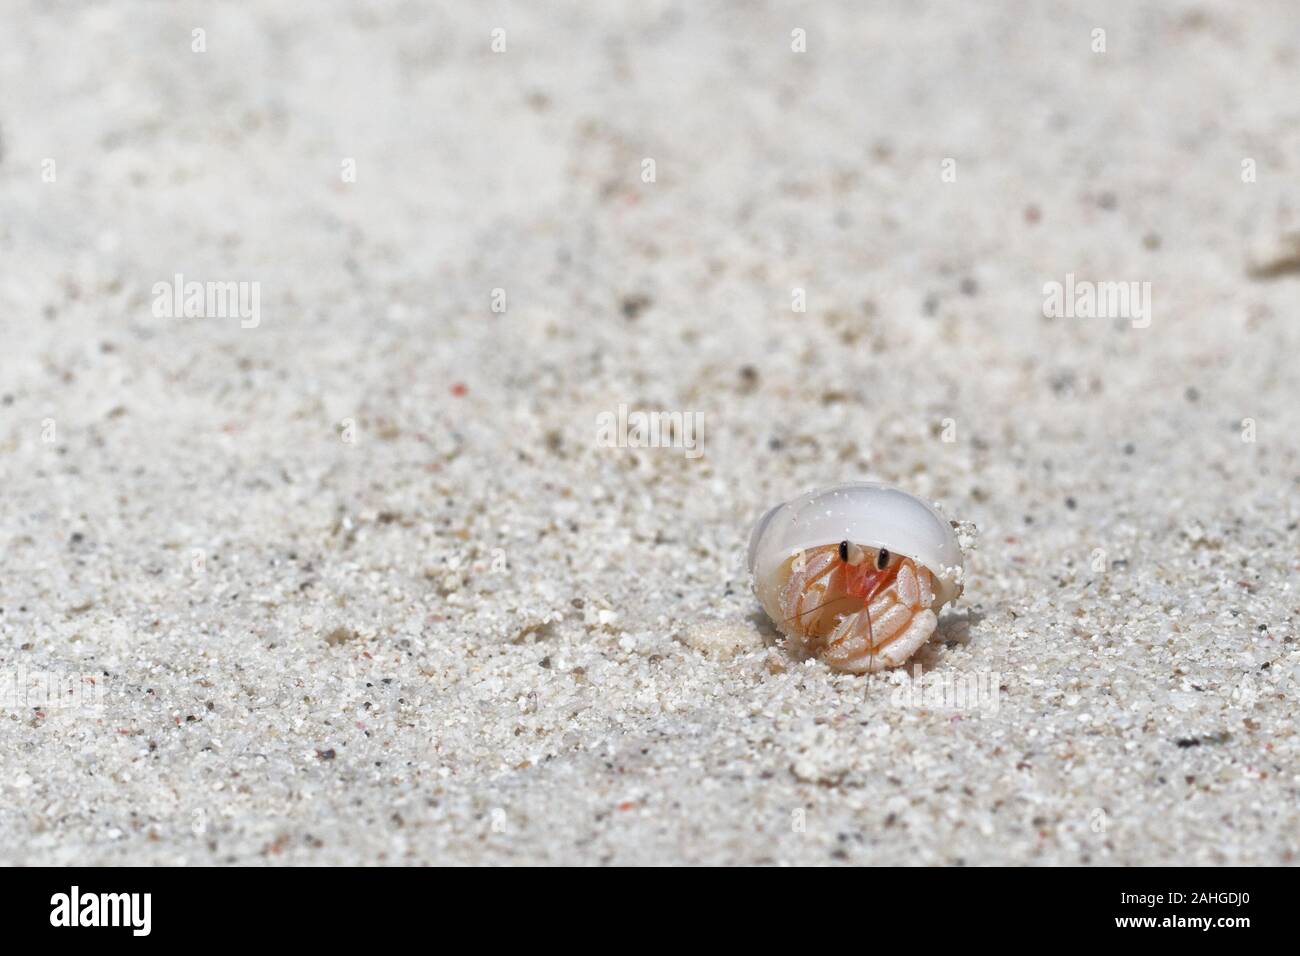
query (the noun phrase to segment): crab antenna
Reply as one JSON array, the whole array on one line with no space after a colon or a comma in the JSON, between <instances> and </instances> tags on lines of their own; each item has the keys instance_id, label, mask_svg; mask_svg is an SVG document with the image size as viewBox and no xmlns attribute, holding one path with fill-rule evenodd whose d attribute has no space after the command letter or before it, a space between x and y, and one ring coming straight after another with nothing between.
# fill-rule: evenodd
<instances>
[{"instance_id":1,"label":"crab antenna","mask_svg":"<svg viewBox=\"0 0 1300 956\"><path fill-rule=\"evenodd\" d=\"M802 617L830 604L842 599L843 595L831 598L813 607L801 611L790 617L785 619L783 623L788 623Z\"/></svg>"},{"instance_id":2,"label":"crab antenna","mask_svg":"<svg viewBox=\"0 0 1300 956\"><path fill-rule=\"evenodd\" d=\"M869 654L869 673L873 673L874 663L874 637L870 609L870 604L868 601L864 606L864 612L866 616L868 628Z\"/></svg>"}]
</instances>

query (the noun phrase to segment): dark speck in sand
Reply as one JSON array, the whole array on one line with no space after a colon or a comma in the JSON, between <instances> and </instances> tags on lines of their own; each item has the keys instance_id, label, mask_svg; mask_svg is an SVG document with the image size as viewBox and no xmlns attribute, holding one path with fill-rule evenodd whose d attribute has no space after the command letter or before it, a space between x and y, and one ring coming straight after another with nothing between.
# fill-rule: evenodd
<instances>
[{"instance_id":1,"label":"dark speck in sand","mask_svg":"<svg viewBox=\"0 0 1300 956\"><path fill-rule=\"evenodd\" d=\"M634 320L651 305L651 300L648 296L639 294L625 296L622 301L621 308L623 316L630 320Z\"/></svg>"}]
</instances>

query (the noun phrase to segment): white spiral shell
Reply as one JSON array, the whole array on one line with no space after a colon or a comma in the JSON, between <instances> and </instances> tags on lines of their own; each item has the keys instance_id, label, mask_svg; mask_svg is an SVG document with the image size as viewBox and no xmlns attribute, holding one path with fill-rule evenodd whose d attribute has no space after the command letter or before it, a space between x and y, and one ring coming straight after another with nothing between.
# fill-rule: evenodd
<instances>
[{"instance_id":1,"label":"white spiral shell","mask_svg":"<svg viewBox=\"0 0 1300 956\"><path fill-rule=\"evenodd\" d=\"M808 636L798 633L799 624L791 625L788 606L782 607L782 591L791 579L791 558L844 540L868 549L885 549L928 571L933 583L933 602L923 610L935 612L958 596L963 588L964 569L962 549L950 522L925 501L891 486L857 481L807 493L769 510L756 523L749 542L748 563L756 593L766 612L783 632L799 641ZM886 666L896 666L901 660L886 661Z\"/></svg>"}]
</instances>

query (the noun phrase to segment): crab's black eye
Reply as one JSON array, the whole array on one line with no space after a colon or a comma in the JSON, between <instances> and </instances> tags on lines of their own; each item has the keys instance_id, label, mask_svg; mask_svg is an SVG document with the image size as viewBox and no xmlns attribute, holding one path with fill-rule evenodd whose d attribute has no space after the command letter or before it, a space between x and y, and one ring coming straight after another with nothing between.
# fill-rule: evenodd
<instances>
[{"instance_id":1,"label":"crab's black eye","mask_svg":"<svg viewBox=\"0 0 1300 956\"><path fill-rule=\"evenodd\" d=\"M890 552L886 549L882 548L878 553L876 561L876 566L878 570L884 570L888 565L891 557Z\"/></svg>"},{"instance_id":2,"label":"crab's black eye","mask_svg":"<svg viewBox=\"0 0 1300 956\"><path fill-rule=\"evenodd\" d=\"M846 562L848 561L848 552L849 542L846 540L840 542L838 549L839 557L841 561Z\"/></svg>"}]
</instances>

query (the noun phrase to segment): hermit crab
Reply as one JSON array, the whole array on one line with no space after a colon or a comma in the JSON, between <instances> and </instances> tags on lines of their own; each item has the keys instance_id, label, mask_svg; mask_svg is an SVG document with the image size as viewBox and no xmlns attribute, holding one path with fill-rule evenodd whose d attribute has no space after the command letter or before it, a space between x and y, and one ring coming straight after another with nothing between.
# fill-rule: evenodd
<instances>
[{"instance_id":1,"label":"hermit crab","mask_svg":"<svg viewBox=\"0 0 1300 956\"><path fill-rule=\"evenodd\" d=\"M900 665L928 640L936 628L938 610L961 594L964 572L962 550L951 524L928 503L894 487L860 481L811 492L769 510L756 523L749 542L748 563L757 596L767 614L798 650L817 657L835 670L862 673Z\"/></svg>"}]
</instances>

